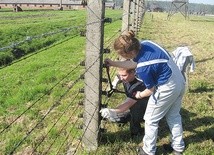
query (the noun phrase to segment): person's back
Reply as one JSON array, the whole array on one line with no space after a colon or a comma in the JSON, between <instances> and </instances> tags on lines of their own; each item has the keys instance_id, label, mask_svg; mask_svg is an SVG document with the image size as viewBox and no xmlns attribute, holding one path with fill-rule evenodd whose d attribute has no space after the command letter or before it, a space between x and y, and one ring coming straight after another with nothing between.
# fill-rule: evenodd
<instances>
[{"instance_id":1,"label":"person's back","mask_svg":"<svg viewBox=\"0 0 214 155\"><path fill-rule=\"evenodd\" d=\"M156 86L161 85L167 82L168 80L172 75L172 69L173 67L173 72L176 73L179 80L183 80L182 76L180 73L179 69L168 52L157 44L151 41L147 40L141 42L141 50L138 55L134 59L135 62L138 62L136 70L136 74L138 75L140 79L144 79L147 88L150 88L155 85ZM171 66L171 67L168 66L169 62Z\"/></svg>"}]
</instances>

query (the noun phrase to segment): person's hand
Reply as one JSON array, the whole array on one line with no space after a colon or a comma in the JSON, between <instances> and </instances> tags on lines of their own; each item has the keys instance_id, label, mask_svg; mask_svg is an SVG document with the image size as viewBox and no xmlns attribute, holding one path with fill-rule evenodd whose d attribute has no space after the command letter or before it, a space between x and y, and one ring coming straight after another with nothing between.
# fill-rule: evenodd
<instances>
[{"instance_id":1,"label":"person's hand","mask_svg":"<svg viewBox=\"0 0 214 155\"><path fill-rule=\"evenodd\" d=\"M115 110L114 109L104 108L100 110L101 116L104 118L117 117L117 114Z\"/></svg>"},{"instance_id":2,"label":"person's hand","mask_svg":"<svg viewBox=\"0 0 214 155\"><path fill-rule=\"evenodd\" d=\"M112 66L112 62L113 62L111 59L107 58L104 60L104 63L108 66Z\"/></svg>"},{"instance_id":3,"label":"person's hand","mask_svg":"<svg viewBox=\"0 0 214 155\"><path fill-rule=\"evenodd\" d=\"M106 118L111 121L114 122L118 121L120 118L118 116L116 111L115 110L115 109L104 108L100 110L101 116L104 118Z\"/></svg>"},{"instance_id":4,"label":"person's hand","mask_svg":"<svg viewBox=\"0 0 214 155\"><path fill-rule=\"evenodd\" d=\"M140 96L141 91L137 91L135 94L135 98L139 99L143 98Z\"/></svg>"}]
</instances>

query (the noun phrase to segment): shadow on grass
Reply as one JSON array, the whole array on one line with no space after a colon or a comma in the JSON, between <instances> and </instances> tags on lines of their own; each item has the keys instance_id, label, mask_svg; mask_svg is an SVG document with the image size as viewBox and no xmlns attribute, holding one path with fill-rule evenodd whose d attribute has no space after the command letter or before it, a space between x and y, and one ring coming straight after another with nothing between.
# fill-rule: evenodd
<instances>
[{"instance_id":1,"label":"shadow on grass","mask_svg":"<svg viewBox=\"0 0 214 155\"><path fill-rule=\"evenodd\" d=\"M134 139L131 137L129 129L128 129L125 127L121 126L118 132L110 132L108 131L102 132L100 142L99 144L101 148L103 148L106 150L103 152L101 151L98 153L95 154L106 154L113 155L117 154L132 155L136 155L137 153L137 149L138 145L142 140L142 138L143 134L141 137L135 138Z\"/></svg>"},{"instance_id":2,"label":"shadow on grass","mask_svg":"<svg viewBox=\"0 0 214 155\"><path fill-rule=\"evenodd\" d=\"M195 61L197 63L205 62L211 60L213 60L214 58L214 57L210 57L210 58L203 59Z\"/></svg>"},{"instance_id":3,"label":"shadow on grass","mask_svg":"<svg viewBox=\"0 0 214 155\"><path fill-rule=\"evenodd\" d=\"M189 20L192 22L204 22L202 23L207 22L214 22L214 20L204 19L199 20L193 19Z\"/></svg>"},{"instance_id":4,"label":"shadow on grass","mask_svg":"<svg viewBox=\"0 0 214 155\"><path fill-rule=\"evenodd\" d=\"M192 134L185 137L184 136L184 140L186 147L187 148L189 144L201 143L202 142L207 140L211 140L214 141L214 127L212 127L212 124L214 124L214 117L206 116L201 118L197 117L202 115L201 114L193 113L189 111L186 109L182 108L181 111L182 120L183 128L184 132L188 132L187 131L191 133ZM159 130L160 135L160 139L165 137L170 134L168 127L166 123L166 121L165 121L160 124L160 132ZM159 150L162 150L164 153L163 147L162 149L160 145ZM205 130L201 130L202 127L206 127L206 129Z\"/></svg>"},{"instance_id":5,"label":"shadow on grass","mask_svg":"<svg viewBox=\"0 0 214 155\"><path fill-rule=\"evenodd\" d=\"M194 113L189 111L186 109L182 108L181 111L182 118L183 122L183 126L184 132L190 132L191 134L184 137L184 139L187 149L189 144L194 144L201 143L207 140L211 140L214 141L214 127L212 127L212 124L214 124L214 117L213 117L206 116L201 118L197 117L202 115L200 114ZM136 148L142 141L143 136L142 136L137 139L133 139L131 138L129 130L121 128L121 130L117 132L106 132L102 134L101 145L110 144L119 145L117 144L126 143L134 143L134 147ZM168 144L169 141L166 142L166 139L164 142L163 138L167 137L170 133L168 126L165 119L162 119L159 124L158 142L160 139L160 143L157 147L157 154L164 155L170 154L171 152L164 150L163 146L164 144ZM204 127L207 129L202 129ZM133 147L129 149L134 149Z\"/></svg>"},{"instance_id":6,"label":"shadow on grass","mask_svg":"<svg viewBox=\"0 0 214 155\"><path fill-rule=\"evenodd\" d=\"M191 112L186 109L182 108L180 114L181 112L183 128L184 132L190 132L191 134L184 137L184 141L187 149L189 144L194 144L201 143L205 141L210 140L214 141L214 127L212 127L212 124L214 124L214 117L207 116L200 118L198 117L202 115L199 112L199 114ZM165 119L162 119L159 124L159 139L161 139L168 136L170 133L168 126ZM166 155L170 154L171 152L164 150L163 145L168 143L160 142L162 143L158 146L157 147L157 154ZM201 128L206 127L205 131Z\"/></svg>"},{"instance_id":7,"label":"shadow on grass","mask_svg":"<svg viewBox=\"0 0 214 155\"><path fill-rule=\"evenodd\" d=\"M207 140L211 140L214 141L214 127L211 127L214 123L214 117L206 116L201 118L195 117L198 115L202 115L200 114L192 113L185 109L182 109L181 114L183 118L183 125L184 131L188 131L192 134L184 138L187 148L189 144L198 143L200 143ZM206 129L201 129L202 127L206 127ZM209 127L210 126L210 129Z\"/></svg>"},{"instance_id":8,"label":"shadow on grass","mask_svg":"<svg viewBox=\"0 0 214 155\"><path fill-rule=\"evenodd\" d=\"M188 90L190 94L191 93L198 93L209 92L213 92L214 90L214 88L205 88L207 87L203 88L200 87L195 89L190 89Z\"/></svg>"},{"instance_id":9,"label":"shadow on grass","mask_svg":"<svg viewBox=\"0 0 214 155\"><path fill-rule=\"evenodd\" d=\"M143 137L143 133L141 136L135 137L134 138L132 137L131 136L129 129L126 128L122 126L120 127L120 124L118 124L119 128L121 128L119 131L115 132L110 132L106 131L102 133L101 140L101 146L102 144L111 143L117 143L121 141L122 142L128 143L127 142L137 143L137 144L141 142Z\"/></svg>"}]
</instances>

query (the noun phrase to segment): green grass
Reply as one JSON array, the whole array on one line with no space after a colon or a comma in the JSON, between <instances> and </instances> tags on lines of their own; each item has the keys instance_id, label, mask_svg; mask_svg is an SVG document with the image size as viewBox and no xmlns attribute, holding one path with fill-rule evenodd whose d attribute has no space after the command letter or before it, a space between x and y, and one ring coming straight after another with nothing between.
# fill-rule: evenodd
<instances>
[{"instance_id":1,"label":"green grass","mask_svg":"<svg viewBox=\"0 0 214 155\"><path fill-rule=\"evenodd\" d=\"M79 100L84 99L83 93L78 95L78 90L84 87L84 82L80 81L71 91L69 87L84 71L84 67L80 66L77 69L67 76L68 73L84 59L86 38L80 36L73 38L68 36L55 37L55 39L47 37L47 42L54 40L50 45L41 45L40 50L35 50L36 54L27 55L13 64L4 68L0 69L0 130L4 129L7 125L35 102L37 103L10 127L10 128L0 135L0 154L7 154L26 134L31 129L42 119L52 105L56 104L54 110L38 125L36 129L16 151L21 154L30 154L32 150L44 137L48 131L47 138L37 150L37 154L41 154L48 149L49 145L57 139L51 148L49 154L55 154L68 136L61 153L65 153L67 148L78 145L79 142L78 138L82 135L82 131L77 126L82 124L82 119L76 122L77 116L83 112L83 107L76 107ZM166 20L167 14L161 13L153 13L153 19L150 13L147 13L144 20L141 30L138 34L139 39L150 39L164 46L170 52L182 43L187 43L195 57L196 63L196 69L194 73L189 74L189 90L185 95L181 113L183 117L184 133L184 139L187 145L185 152L186 155L196 154L200 155L204 154L209 155L213 153L214 117L213 109L214 105L213 92L214 85L213 70L213 55L214 47L213 43L214 37L213 17L204 17L190 16L190 20L185 20L182 16L176 15L169 21ZM35 35L65 27L73 26L71 20L75 21L79 21L79 17L83 17L84 11L59 11L37 12L23 12L18 14L7 12L1 12L0 16L5 18L1 19L0 37L4 36L0 41L4 46L11 42L9 35L13 35L14 40L21 39L28 35ZM137 145L142 145L140 138L132 140L129 134L129 125L119 126L115 124L104 122L104 126L106 130L101 136L100 145L96 152L92 152L92 154L108 154L129 155L136 154L135 149ZM105 47L109 47L114 37L121 25L121 20L110 24L105 24ZM158 140L158 154L165 154L162 145L169 142L169 132L164 119L160 124L160 128ZM113 107L124 99L123 95L114 94L110 99L109 106ZM106 17L117 17L121 15L121 11L107 10ZM56 126L51 130L53 123L62 115ZM88 153L80 148L76 154L86 154ZM69 122L64 131L60 132L66 122ZM25 48L32 48L32 44L28 44ZM44 94L46 94L42 99L36 102ZM66 91L70 92L61 98ZM11 24L14 19L17 24ZM50 88L59 83L54 89ZM69 118L74 114L76 118ZM68 145L72 140L72 146Z\"/></svg>"}]
</instances>

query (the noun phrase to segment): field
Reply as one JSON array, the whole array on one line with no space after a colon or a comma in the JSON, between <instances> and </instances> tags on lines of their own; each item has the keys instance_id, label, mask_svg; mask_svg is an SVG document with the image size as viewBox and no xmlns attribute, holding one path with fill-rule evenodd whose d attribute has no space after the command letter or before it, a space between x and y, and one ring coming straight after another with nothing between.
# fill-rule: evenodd
<instances>
[{"instance_id":1,"label":"field","mask_svg":"<svg viewBox=\"0 0 214 155\"><path fill-rule=\"evenodd\" d=\"M78 90L84 87L84 82L78 77L84 73L84 67L78 65L84 58L86 40L84 36L79 36L80 31L85 29L85 16L86 12L82 11L70 11L24 12L16 14L9 12L0 12L1 23L0 32L0 48L7 46L17 41L19 42L28 36L41 36L23 44L17 46L25 51L24 56L16 60L13 54L8 61L12 64L4 66L0 69L0 145L0 154L9 154L17 146L16 154L59 154L66 154L71 146L80 146L78 139L82 131L77 127L83 122L76 117L83 112L83 108L75 105L84 98L83 94L79 94ZM196 63L196 68L194 72L189 74L189 88L185 95L181 112L183 118L184 134L184 139L187 146L184 154L191 155L211 155L214 151L214 91L214 68L214 46L213 42L214 38L214 17L190 16L188 21L178 14L174 15L170 21L166 20L167 13L146 13L141 29L138 33L138 39L150 39L160 44L170 52L182 44L187 44L194 56ZM102 134L99 148L91 154L117 154L125 155L136 154L135 148L141 144L141 136L137 139L130 139L128 123L123 126L107 122L104 122L105 132ZM106 16L115 18L114 22L105 25L105 46L109 46L109 41L117 33L121 26L121 21L115 19L121 17L121 11L107 10ZM163 150L162 145L169 143L169 132L164 120L160 122L157 154L168 154ZM110 99L109 106L112 107L121 102L125 96L118 94L114 94ZM72 31L65 31L43 38L44 34L61 30L68 30L64 28L70 28ZM6 49L7 54L0 50L0 56L4 55L11 55L11 51ZM78 150L76 154L88 154ZM22 145L17 145L21 141L24 140ZM82 146L77 148L82 151ZM35 130L31 132L32 127ZM7 61L3 60L2 64Z\"/></svg>"}]
</instances>

